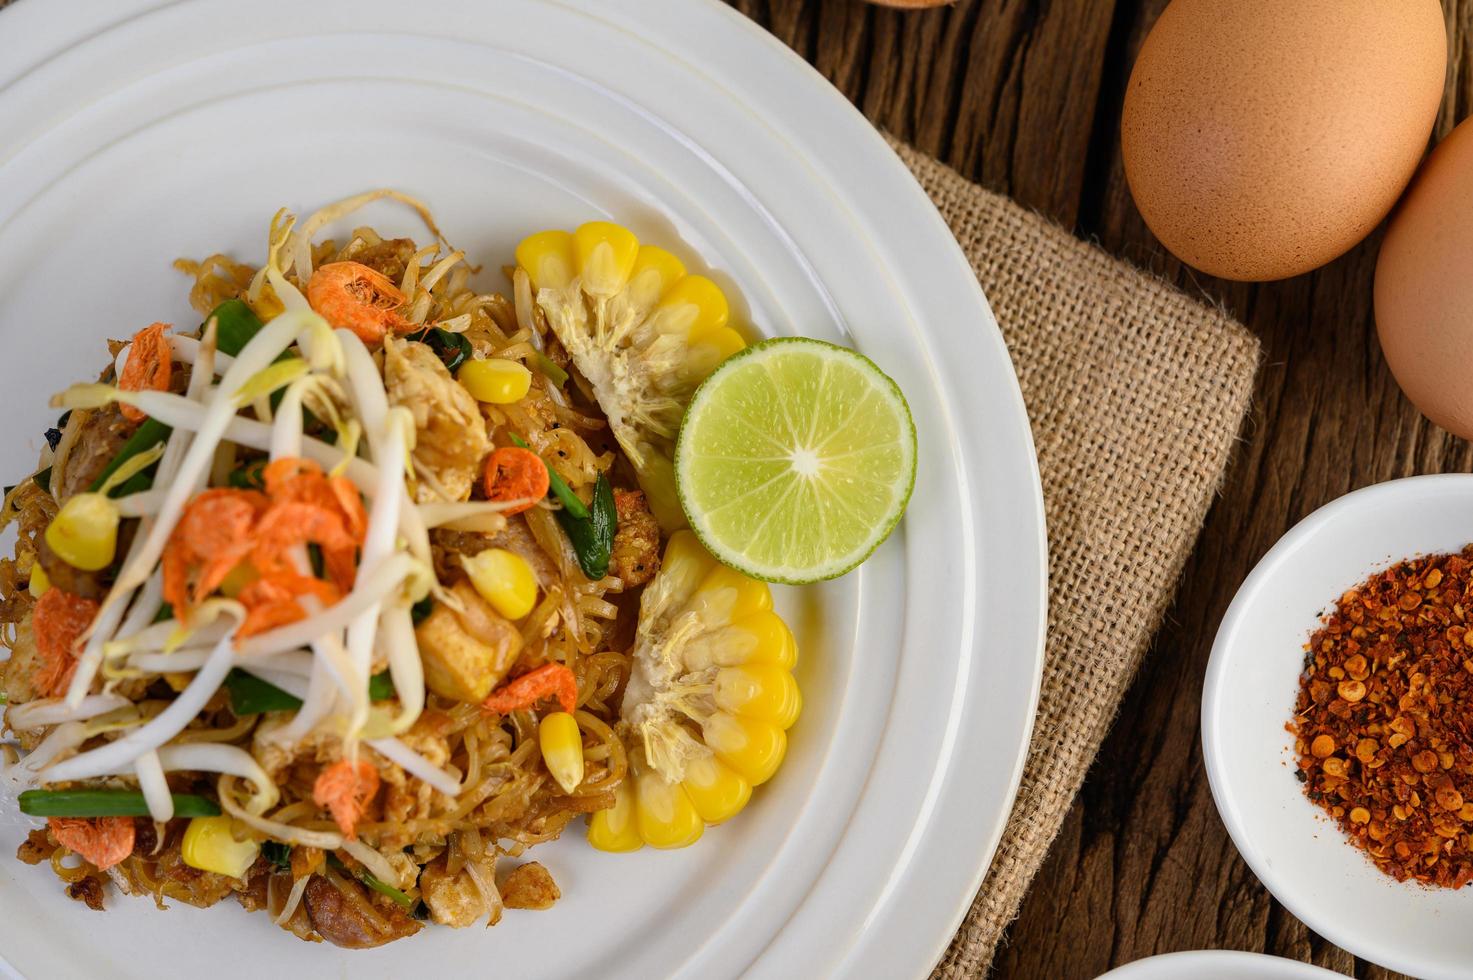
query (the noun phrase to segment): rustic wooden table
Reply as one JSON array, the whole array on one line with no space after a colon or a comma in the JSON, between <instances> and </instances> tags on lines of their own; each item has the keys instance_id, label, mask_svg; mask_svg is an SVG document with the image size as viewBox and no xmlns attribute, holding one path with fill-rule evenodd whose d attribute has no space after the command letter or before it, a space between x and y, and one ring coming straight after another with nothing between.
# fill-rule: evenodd
<instances>
[{"instance_id":1,"label":"rustic wooden table","mask_svg":"<svg viewBox=\"0 0 1473 980\"><path fill-rule=\"evenodd\" d=\"M1355 488L1416 473L1473 470L1473 448L1426 423L1401 395L1382 360L1374 333L1371 283L1379 235L1320 272L1272 285L1239 285L1201 276L1169 257L1150 234L1130 199L1119 152L1119 115L1129 71L1145 34L1168 0L961 0L953 7L917 12L884 11L855 0L731 0L815 65L873 121L991 189L1000 190L1122 257L1226 305L1265 344L1265 362L1240 447L1166 619L1119 718L995 961L997 978L1087 980L1115 966L1156 953L1209 947L1261 951L1307 961L1363 979L1397 976L1349 955L1312 933L1273 899L1240 859L1215 811L1204 771L1198 732L1202 675L1217 625L1242 578L1279 536L1313 509ZM1473 0L1443 0L1452 44L1448 91L1437 126L1438 138L1473 111Z\"/></svg>"}]
</instances>

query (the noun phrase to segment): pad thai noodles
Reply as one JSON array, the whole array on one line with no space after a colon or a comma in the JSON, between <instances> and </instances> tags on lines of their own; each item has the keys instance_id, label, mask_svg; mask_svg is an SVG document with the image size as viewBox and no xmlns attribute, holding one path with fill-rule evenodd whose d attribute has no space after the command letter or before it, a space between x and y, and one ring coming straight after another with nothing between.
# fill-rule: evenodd
<instances>
[{"instance_id":1,"label":"pad thai noodles","mask_svg":"<svg viewBox=\"0 0 1473 980\"><path fill-rule=\"evenodd\" d=\"M506 268L506 293L476 291L477 268L444 239L425 205L394 191L370 191L300 219L278 212L255 265L223 255L174 263L189 279L200 326L130 325L94 382L75 384L53 399L60 413L34 473L6 492L0 520L18 532L14 558L0 561L7 778L24 812L45 820L19 848L22 862L48 865L74 899L101 910L108 890L207 907L231 897L303 939L362 949L412 935L427 925L497 924L505 909L548 909L560 895L551 873L526 853L586 815L588 842L606 851L685 846L737 812L780 763L800 702L791 671L797 651L765 585L717 563L684 527L670 465L681 414L697 383L744 341L729 326L722 292L671 255L606 222L528 236ZM418 213L424 239L386 238L365 226L335 240L321 234L365 204L389 198Z\"/></svg>"}]
</instances>

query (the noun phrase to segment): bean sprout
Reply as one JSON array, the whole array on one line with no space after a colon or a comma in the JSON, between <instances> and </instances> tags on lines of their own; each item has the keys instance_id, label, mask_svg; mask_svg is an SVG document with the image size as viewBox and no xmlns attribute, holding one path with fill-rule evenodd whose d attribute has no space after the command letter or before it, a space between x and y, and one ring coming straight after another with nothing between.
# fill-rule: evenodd
<instances>
[{"instance_id":1,"label":"bean sprout","mask_svg":"<svg viewBox=\"0 0 1473 980\"><path fill-rule=\"evenodd\" d=\"M11 708L7 716L7 724L16 731L32 730L69 721L83 721L132 704L128 699L114 694L101 694L84 697L74 708L63 699L37 699Z\"/></svg>"},{"instance_id":2,"label":"bean sprout","mask_svg":"<svg viewBox=\"0 0 1473 980\"><path fill-rule=\"evenodd\" d=\"M141 728L103 746L84 753L50 767L45 774L45 781L54 783L85 779L105 774L115 767L133 762L145 752L158 748L176 735L198 714L222 683L232 664L232 640L227 636L218 641L210 656L189 684L157 717ZM238 619L244 619L244 610L234 603L229 603Z\"/></svg>"}]
</instances>

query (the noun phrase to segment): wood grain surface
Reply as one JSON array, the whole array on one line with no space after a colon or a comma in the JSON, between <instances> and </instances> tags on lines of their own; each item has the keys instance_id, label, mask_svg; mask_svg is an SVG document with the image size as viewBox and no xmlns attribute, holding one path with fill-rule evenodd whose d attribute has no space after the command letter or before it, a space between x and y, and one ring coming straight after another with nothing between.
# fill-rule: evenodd
<instances>
[{"instance_id":1,"label":"wood grain surface","mask_svg":"<svg viewBox=\"0 0 1473 980\"><path fill-rule=\"evenodd\" d=\"M1215 811L1204 770L1198 730L1202 677L1215 630L1234 592L1251 567L1286 530L1317 507L1353 489L1409 474L1473 470L1473 448L1426 423L1399 392L1380 355L1372 315L1372 277L1379 233L1334 264L1308 276L1269 285L1233 284L1184 269L1154 240L1130 199L1119 152L1119 115L1135 52L1167 0L965 0L931 11L894 11L851 0L731 0L813 64L875 123L992 189L1003 191L1103 247L1225 306L1261 338L1267 356L1239 451L1180 584L1178 595L1093 769L995 962L994 977L1086 980L1126 962L1161 952L1209 947L1262 951L1377 980L1396 976L1328 944L1276 903L1240 859ZM1443 0L1451 43L1448 89L1436 130L1439 138L1473 111L1473 0Z\"/></svg>"}]
</instances>

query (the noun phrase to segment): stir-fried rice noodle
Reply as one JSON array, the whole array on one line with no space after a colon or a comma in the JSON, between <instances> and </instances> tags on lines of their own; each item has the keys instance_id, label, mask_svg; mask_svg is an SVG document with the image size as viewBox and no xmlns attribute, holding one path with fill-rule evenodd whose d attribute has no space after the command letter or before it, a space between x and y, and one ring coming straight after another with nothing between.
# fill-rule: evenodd
<instances>
[{"instance_id":1,"label":"stir-fried rice noodle","mask_svg":"<svg viewBox=\"0 0 1473 980\"><path fill-rule=\"evenodd\" d=\"M383 342L308 306L314 274L334 263L360 263L403 295L389 315L394 352L427 324L463 337L474 356L517 360L534 373L528 395L510 404L477 403L489 448L524 441L572 491L588 501L599 475L633 485L600 412L574 375L555 384L539 366L561 353L520 270L504 285L511 297L473 284L479 270L447 242L424 205L397 192L377 191L338 202L300 220L284 211L273 217L259 266L222 254L174 263L193 280L188 300L206 321L197 335L183 328L168 337L176 379L166 390L119 390L133 347L119 344L97 383L75 385L55 401L71 412L37 469L49 466L49 488L30 478L5 494L0 519L19 533L13 558L0 560L0 640L12 655L3 666L7 725L26 754L11 753L3 774L18 788L91 787L140 791L156 824L140 817L134 851L107 874L51 842L50 865L64 883L116 881L129 890L206 905L232 892L301 937L316 938L325 882L372 933L390 938L417 929L400 902L362 884L398 887L410 903L439 918L418 887L419 869L442 857L446 873L463 877L492 925L501 917L496 858L557 837L574 817L610 806L629 765L615 729L637 604L616 576L590 581L560 524L554 499L484 499L479 457L469 478L446 471L451 451L387 380ZM497 673L497 683L546 664L563 664L576 679L586 778L570 791L557 784L542 760L535 712L489 713L476 698L452 697L425 661L416 633L427 606L470 615L453 586L466 575L459 557L485 547L505 547L526 557L538 580L538 600L509 633L520 650ZM117 495L118 558L101 572L71 572L46 552L45 531L70 496L85 491L122 444L100 426L119 419L118 404L131 406L172 430L152 458L135 464L152 482ZM333 493L352 537L346 548L326 530L295 538L263 568L259 543L238 551L239 566L192 594L212 559L199 527L210 497L248 501L262 527L288 484L315 508ZM232 819L236 837L293 847L291 869L262 854L240 878L180 868L182 827L171 792L204 795ZM53 588L85 595L97 612L68 653L75 661L64 689L39 688L32 583L45 561ZM406 204L430 231L428 242L386 237L364 226L337 240L317 237L365 204ZM324 796L329 773L372 771L371 792L344 823L350 800ZM226 347L225 302L242 300L263 324L243 347ZM237 715L236 681L242 678L273 687L288 702ZM260 611L275 577L316 584L277 614ZM301 874L316 848L332 855Z\"/></svg>"}]
</instances>

